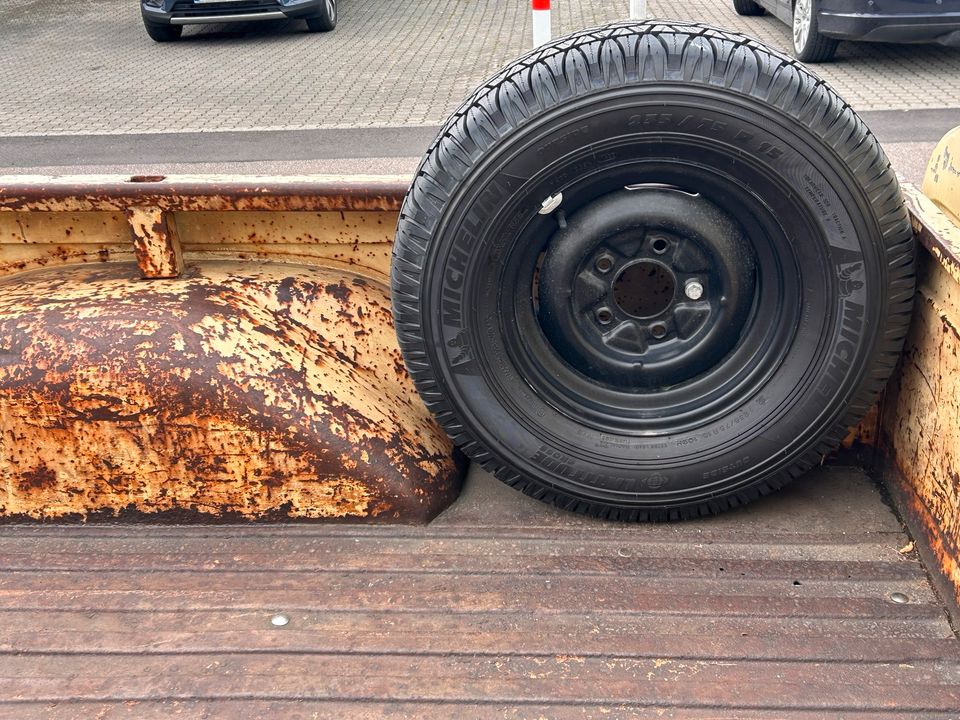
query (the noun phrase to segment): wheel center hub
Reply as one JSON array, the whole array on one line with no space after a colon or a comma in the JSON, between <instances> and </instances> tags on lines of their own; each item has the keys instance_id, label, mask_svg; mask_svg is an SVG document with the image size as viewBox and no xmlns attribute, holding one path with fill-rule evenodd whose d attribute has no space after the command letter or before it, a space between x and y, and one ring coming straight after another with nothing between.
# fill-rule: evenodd
<instances>
[{"instance_id":1,"label":"wheel center hub","mask_svg":"<svg viewBox=\"0 0 960 720\"><path fill-rule=\"evenodd\" d=\"M541 266L537 290L540 323L545 335L564 360L581 372L604 384L631 387L653 387L677 384L707 370L736 344L753 300L753 250L737 223L704 198L673 189L657 187L613 192L578 210L552 239Z\"/></svg>"},{"instance_id":2,"label":"wheel center hub","mask_svg":"<svg viewBox=\"0 0 960 720\"><path fill-rule=\"evenodd\" d=\"M612 285L613 296L619 308L628 315L638 318L651 318L662 314L673 304L676 293L676 278L671 269L662 263L650 260L641 260L625 266Z\"/></svg>"}]
</instances>

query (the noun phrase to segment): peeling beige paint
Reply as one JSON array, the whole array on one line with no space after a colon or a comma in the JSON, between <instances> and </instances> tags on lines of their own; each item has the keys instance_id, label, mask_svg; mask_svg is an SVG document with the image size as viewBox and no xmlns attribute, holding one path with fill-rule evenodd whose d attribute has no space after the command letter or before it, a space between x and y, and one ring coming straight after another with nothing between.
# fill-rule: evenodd
<instances>
[{"instance_id":1,"label":"peeling beige paint","mask_svg":"<svg viewBox=\"0 0 960 720\"><path fill-rule=\"evenodd\" d=\"M454 499L463 471L450 442L423 406L404 367L394 333L386 280L399 190L378 194L353 181L345 184L344 194L322 194L323 186L283 179L269 183L210 184L192 177L171 188L152 181L149 189L99 185L99 194L77 193L83 181L19 183L20 195L3 194L5 179L0 178L0 283L0 515L39 518L110 516L130 512L242 518L342 518L423 521ZM375 191L392 189L396 183L371 181Z\"/></svg>"}]
</instances>

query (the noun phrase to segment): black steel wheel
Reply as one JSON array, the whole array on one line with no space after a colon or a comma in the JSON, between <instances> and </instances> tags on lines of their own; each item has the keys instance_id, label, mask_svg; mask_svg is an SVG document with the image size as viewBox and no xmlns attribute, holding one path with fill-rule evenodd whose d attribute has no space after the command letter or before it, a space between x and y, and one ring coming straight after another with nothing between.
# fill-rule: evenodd
<instances>
[{"instance_id":1,"label":"black steel wheel","mask_svg":"<svg viewBox=\"0 0 960 720\"><path fill-rule=\"evenodd\" d=\"M311 32L327 32L331 31L336 27L338 18L337 4L337 0L324 0L317 15L306 19L308 27Z\"/></svg>"},{"instance_id":2,"label":"black steel wheel","mask_svg":"<svg viewBox=\"0 0 960 720\"><path fill-rule=\"evenodd\" d=\"M166 24L161 24L150 22L144 19L144 28L150 38L158 43L175 41L182 36L183 26Z\"/></svg>"},{"instance_id":3,"label":"black steel wheel","mask_svg":"<svg viewBox=\"0 0 960 720\"><path fill-rule=\"evenodd\" d=\"M733 5L736 12L742 16L757 16L762 15L766 12L763 7L753 0L733 0Z\"/></svg>"},{"instance_id":4,"label":"black steel wheel","mask_svg":"<svg viewBox=\"0 0 960 720\"><path fill-rule=\"evenodd\" d=\"M872 134L838 96L796 62L747 38L702 26L625 23L560 39L520 59L485 84L449 120L422 162L403 206L394 249L392 281L396 328L408 367L427 405L463 450L503 481L564 508L622 520L671 519L720 511L766 494L821 460L872 401L895 363L909 319L914 284L912 234L894 174Z\"/></svg>"}]
</instances>

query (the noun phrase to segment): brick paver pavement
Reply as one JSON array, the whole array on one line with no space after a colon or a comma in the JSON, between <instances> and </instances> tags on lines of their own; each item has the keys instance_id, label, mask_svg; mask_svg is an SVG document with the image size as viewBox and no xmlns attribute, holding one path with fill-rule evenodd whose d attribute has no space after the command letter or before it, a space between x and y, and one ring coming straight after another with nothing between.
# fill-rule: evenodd
<instances>
[{"instance_id":1,"label":"brick paver pavement","mask_svg":"<svg viewBox=\"0 0 960 720\"><path fill-rule=\"evenodd\" d=\"M431 125L440 123L474 85L529 46L530 26L527 0L340 0L341 24L333 34L309 34L302 22L188 28L181 42L159 45L149 40L142 30L137 0L4 0L0 5L0 135L100 134L192 131ZM940 47L844 44L835 63L815 68L858 110L923 107L960 107L960 50ZM788 28L771 17L741 18L734 14L730 0L650 0L650 13L661 18L690 19L741 30L785 49L788 42ZM554 0L554 30L557 34L624 18L629 0Z\"/></svg>"}]
</instances>

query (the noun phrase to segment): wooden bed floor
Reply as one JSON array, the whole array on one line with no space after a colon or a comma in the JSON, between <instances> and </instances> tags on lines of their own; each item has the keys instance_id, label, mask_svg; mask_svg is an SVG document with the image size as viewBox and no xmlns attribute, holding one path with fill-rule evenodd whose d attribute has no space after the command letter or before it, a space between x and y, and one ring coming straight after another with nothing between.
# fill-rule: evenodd
<instances>
[{"instance_id":1,"label":"wooden bed floor","mask_svg":"<svg viewBox=\"0 0 960 720\"><path fill-rule=\"evenodd\" d=\"M819 469L775 497L719 518L673 525L623 526L568 515L536 503L475 470L458 502L429 526L266 525L220 526L124 525L0 526L0 717L5 718L721 718L960 718L960 646L897 519L859 468L835 465ZM289 623L272 624L281 613Z\"/></svg>"}]
</instances>

